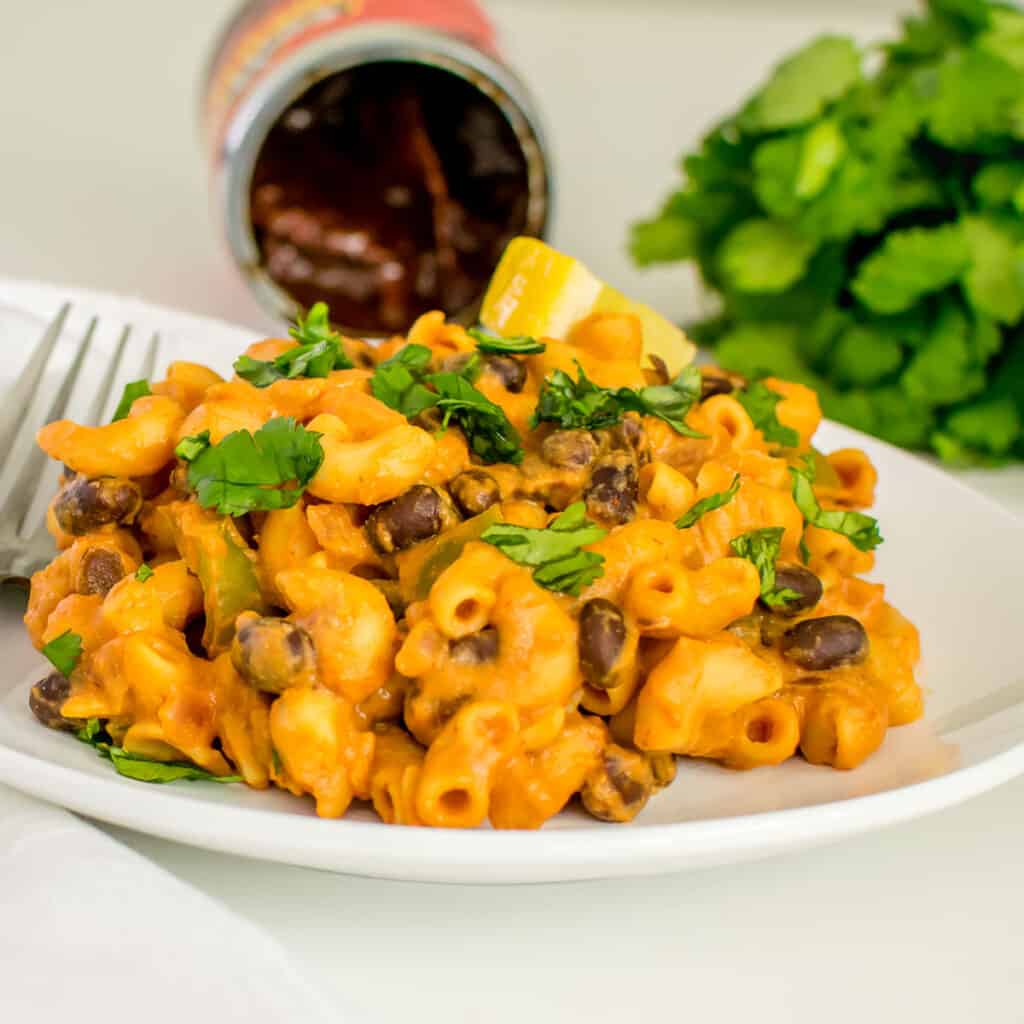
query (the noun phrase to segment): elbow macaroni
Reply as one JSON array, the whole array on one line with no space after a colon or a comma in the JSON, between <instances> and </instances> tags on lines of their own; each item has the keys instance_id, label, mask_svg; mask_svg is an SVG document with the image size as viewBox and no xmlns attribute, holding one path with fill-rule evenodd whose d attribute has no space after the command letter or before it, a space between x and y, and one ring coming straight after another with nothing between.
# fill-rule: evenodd
<instances>
[{"instance_id":1,"label":"elbow macaroni","mask_svg":"<svg viewBox=\"0 0 1024 1024\"><path fill-rule=\"evenodd\" d=\"M865 454L851 449L816 456L809 446L822 414L810 389L770 377L764 383L779 395L777 418L800 438L792 451L769 443L735 395L717 393L692 407L686 420L702 437L684 437L659 418L635 418L633 442L625 428L588 432L584 450L635 462L631 512L588 549L602 557L602 572L576 597L548 590L479 535L491 521L539 528L587 493L593 465L550 462L544 442L555 428L528 426L544 377L556 368L574 374L576 360L599 386L639 388L658 379L642 362L641 324L629 316L598 313L523 361L522 386L510 391L485 361L476 384L525 435L521 465L478 466L459 428L432 434L373 397L368 368L333 371L325 378L282 379L262 389L191 363L176 363L122 421L99 427L54 422L39 433L43 450L90 481L111 476L135 483L145 496L137 516L67 533L52 509L47 521L61 551L34 579L25 625L39 648L69 630L81 636L83 652L61 713L70 720L97 718L126 751L157 760L191 762L217 775L238 774L255 789L272 785L312 799L321 817L340 818L354 800L368 801L383 822L410 826L538 828L579 794L587 811L606 820L629 820L674 773L674 757L708 758L741 770L777 764L798 753L813 764L853 769L881 745L887 729L919 718L923 700L913 672L920 653L916 628L885 600L883 586L860 579L875 560L838 533L806 525L791 495L790 467L817 458L816 495L825 508L860 509L872 504L877 476ZM227 520L200 509L173 467L175 443L207 429L215 443L234 430L255 430L276 416L291 416L320 434L324 460L296 505ZM759 569L731 549L736 536L768 527L782 528L779 566L799 567L801 550L821 586L820 598L791 617L762 605ZM465 497L492 494L488 510L471 509L409 548L385 551L366 523L372 512L417 487L439 493L453 510ZM812 671L790 657L779 638L801 622L853 617L867 638L859 655ZM408 342L427 346L437 368L476 349L467 331L429 312L402 337L359 352L362 366L391 356ZM240 652L243 631L273 627L276 643L257 652L277 682L268 690ZM682 530L674 524L697 503L727 491L738 477L736 495ZM273 359L297 343L272 338L249 347L252 358ZM605 635L583 628L582 611L600 607ZM460 491L454 481L467 470L474 482ZM135 576L145 559L152 574Z\"/></svg>"}]
</instances>

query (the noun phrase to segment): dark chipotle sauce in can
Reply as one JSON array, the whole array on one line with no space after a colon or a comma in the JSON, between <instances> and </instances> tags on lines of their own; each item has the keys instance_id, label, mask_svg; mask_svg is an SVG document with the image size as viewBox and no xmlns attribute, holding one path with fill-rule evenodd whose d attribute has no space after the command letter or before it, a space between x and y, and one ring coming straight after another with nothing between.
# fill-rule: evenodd
<instances>
[{"instance_id":1,"label":"dark chipotle sauce in can","mask_svg":"<svg viewBox=\"0 0 1024 1024\"><path fill-rule=\"evenodd\" d=\"M507 241L519 234L543 235L550 203L548 166L534 116L521 85L494 56L491 28L471 0L367 0L345 3L265 1L245 7L218 48L207 86L207 131L214 148L215 191L232 253L264 304L285 318L321 299L329 303L333 321L350 332L371 335L400 332L424 311L439 308L455 319L471 319Z\"/></svg>"}]
</instances>

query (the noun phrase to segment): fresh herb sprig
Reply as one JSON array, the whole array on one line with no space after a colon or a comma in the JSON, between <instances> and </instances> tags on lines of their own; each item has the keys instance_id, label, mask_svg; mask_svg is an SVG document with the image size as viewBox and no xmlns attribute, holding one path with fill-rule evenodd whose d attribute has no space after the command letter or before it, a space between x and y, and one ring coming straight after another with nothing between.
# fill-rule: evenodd
<instances>
[{"instance_id":1,"label":"fresh herb sprig","mask_svg":"<svg viewBox=\"0 0 1024 1024\"><path fill-rule=\"evenodd\" d=\"M110 760L118 773L126 778L149 783L167 783L180 780L197 781L210 781L220 783L238 783L244 780L238 775L219 776L191 764L183 762L163 762L154 760L138 754L129 753L114 743L99 718L91 718L75 734L78 739L94 748L100 756Z\"/></svg>"},{"instance_id":2,"label":"fresh herb sprig","mask_svg":"<svg viewBox=\"0 0 1024 1024\"><path fill-rule=\"evenodd\" d=\"M546 345L533 337L525 336L502 337L491 333L482 327L469 328L467 333L476 341L478 351L485 354L522 355L540 354L546 351Z\"/></svg>"},{"instance_id":3,"label":"fresh herb sprig","mask_svg":"<svg viewBox=\"0 0 1024 1024\"><path fill-rule=\"evenodd\" d=\"M823 510L813 490L812 476L806 469L790 466L794 501L808 524L844 535L860 551L870 552L884 542L875 518L860 512L851 510Z\"/></svg>"},{"instance_id":4,"label":"fresh herb sprig","mask_svg":"<svg viewBox=\"0 0 1024 1024\"><path fill-rule=\"evenodd\" d=\"M42 647L41 652L62 675L69 676L76 666L82 654L83 646L82 636L68 629Z\"/></svg>"},{"instance_id":5,"label":"fresh herb sprig","mask_svg":"<svg viewBox=\"0 0 1024 1024\"><path fill-rule=\"evenodd\" d=\"M715 493L697 502L681 517L675 522L676 528L683 529L691 527L705 514L723 507L731 502L739 492L741 480L740 475L736 474L729 487L724 491Z\"/></svg>"},{"instance_id":6,"label":"fresh herb sprig","mask_svg":"<svg viewBox=\"0 0 1024 1024\"><path fill-rule=\"evenodd\" d=\"M413 418L436 404L437 395L423 384L423 380L428 376L433 354L429 348L416 344L410 344L405 346L394 355L377 366L370 382L372 394L380 401L409 418Z\"/></svg>"},{"instance_id":7,"label":"fresh herb sprig","mask_svg":"<svg viewBox=\"0 0 1024 1024\"><path fill-rule=\"evenodd\" d=\"M604 557L598 553L583 550L583 546L595 543L606 536L606 531L587 519L583 501L568 506L547 528L539 529L501 523L490 526L481 536L482 540L495 546L513 561L533 569L533 578L539 585L554 591L578 596L583 588L603 575Z\"/></svg>"},{"instance_id":8,"label":"fresh herb sprig","mask_svg":"<svg viewBox=\"0 0 1024 1024\"><path fill-rule=\"evenodd\" d=\"M739 536L730 541L730 547L737 556L751 561L758 571L761 583L760 594L762 602L770 608L785 607L789 602L799 599L800 595L790 588L776 588L776 564L779 554L784 531L783 527L768 527L754 530Z\"/></svg>"},{"instance_id":9,"label":"fresh herb sprig","mask_svg":"<svg viewBox=\"0 0 1024 1024\"><path fill-rule=\"evenodd\" d=\"M442 414L442 430L452 422L462 430L471 450L486 463L506 462L519 464L523 457L521 438L503 410L474 387L470 378L474 375L478 361L472 359L458 372L428 373L433 356L429 348L411 343L376 368L371 384L371 391L377 399L411 419L434 407Z\"/></svg>"},{"instance_id":10,"label":"fresh herb sprig","mask_svg":"<svg viewBox=\"0 0 1024 1024\"><path fill-rule=\"evenodd\" d=\"M702 387L701 375L697 367L687 367L669 384L648 386L638 390L622 387L615 389L602 388L588 378L582 366L577 362L577 380L561 370L555 370L544 382L530 425L535 427L542 422L552 422L564 429L578 429L595 430L613 426L621 421L628 411L659 417L684 437L702 438L706 436L686 425L685 416L700 399Z\"/></svg>"},{"instance_id":11,"label":"fresh herb sprig","mask_svg":"<svg viewBox=\"0 0 1024 1024\"><path fill-rule=\"evenodd\" d=\"M239 377L258 388L265 388L279 380L301 378L326 378L333 370L353 368L353 364L344 349L341 335L330 328L329 309L325 303L317 302L304 317L300 315L289 333L299 344L271 360L259 360L242 354L232 366Z\"/></svg>"},{"instance_id":12,"label":"fresh herb sprig","mask_svg":"<svg viewBox=\"0 0 1024 1024\"><path fill-rule=\"evenodd\" d=\"M729 111L680 162L684 178L651 219L633 226L631 249L638 265L694 260L704 281L722 299L713 316L690 329L724 367L752 377L762 370L815 388L826 415L910 449L930 448L950 464L987 465L1024 457L1024 275L1020 272L1024 225L1024 8L1004 0L929 0L881 45L862 46L851 37L822 35L785 57L744 103Z\"/></svg>"},{"instance_id":13,"label":"fresh herb sprig","mask_svg":"<svg viewBox=\"0 0 1024 1024\"><path fill-rule=\"evenodd\" d=\"M767 442L793 448L799 444L799 436L796 430L783 425L778 419L776 408L783 396L768 387L761 381L754 381L745 388L734 393L734 397L743 407L750 417L755 427L760 430Z\"/></svg>"},{"instance_id":14,"label":"fresh herb sprig","mask_svg":"<svg viewBox=\"0 0 1024 1024\"><path fill-rule=\"evenodd\" d=\"M145 379L129 382L125 384L121 397L112 418L113 423L128 417L135 400L152 394L149 381Z\"/></svg>"},{"instance_id":15,"label":"fresh herb sprig","mask_svg":"<svg viewBox=\"0 0 1024 1024\"><path fill-rule=\"evenodd\" d=\"M208 431L182 439L174 453L188 464L187 479L201 506L214 509L222 515L239 516L252 511L289 508L295 504L323 462L324 454L318 433L306 429L291 418L279 417L269 421L254 433L244 430L234 431L216 444L211 444Z\"/></svg>"}]
</instances>

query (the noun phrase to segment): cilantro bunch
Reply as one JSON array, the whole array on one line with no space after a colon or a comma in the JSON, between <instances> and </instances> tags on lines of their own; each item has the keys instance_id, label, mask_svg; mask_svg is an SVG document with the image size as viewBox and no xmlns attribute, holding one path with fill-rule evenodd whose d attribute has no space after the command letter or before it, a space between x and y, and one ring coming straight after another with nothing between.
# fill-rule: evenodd
<instances>
[{"instance_id":1,"label":"cilantro bunch","mask_svg":"<svg viewBox=\"0 0 1024 1024\"><path fill-rule=\"evenodd\" d=\"M950 463L989 464L1024 457L1024 9L986 0L928 0L923 14L905 20L898 39L866 52L845 37L823 36L784 60L741 109L712 129L683 163L685 182L653 219L634 225L630 248L639 265L695 259L705 281L722 296L721 314L694 327L698 340L713 346L722 366L755 377L767 371L817 387L827 415L906 447L933 450Z\"/></svg>"}]
</instances>

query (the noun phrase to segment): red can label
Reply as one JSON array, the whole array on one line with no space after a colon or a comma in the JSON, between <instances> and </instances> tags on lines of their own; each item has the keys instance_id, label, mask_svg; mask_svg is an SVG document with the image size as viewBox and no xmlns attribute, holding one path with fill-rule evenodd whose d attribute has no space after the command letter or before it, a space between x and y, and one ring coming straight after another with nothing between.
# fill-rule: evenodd
<instances>
[{"instance_id":1,"label":"red can label","mask_svg":"<svg viewBox=\"0 0 1024 1024\"><path fill-rule=\"evenodd\" d=\"M204 121L207 137L216 151L237 107L256 84L309 42L340 29L371 22L400 22L434 29L460 38L493 56L496 48L493 28L475 0L254 0L241 11L223 37L210 70L205 97Z\"/></svg>"}]
</instances>

